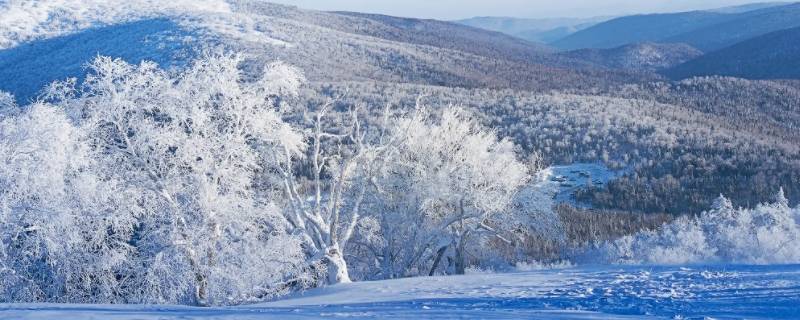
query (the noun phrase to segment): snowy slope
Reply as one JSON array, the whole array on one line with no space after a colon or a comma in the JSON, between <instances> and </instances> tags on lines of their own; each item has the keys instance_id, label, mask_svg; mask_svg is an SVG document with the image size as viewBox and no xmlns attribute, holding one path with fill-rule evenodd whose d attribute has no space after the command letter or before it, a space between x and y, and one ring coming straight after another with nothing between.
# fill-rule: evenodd
<instances>
[{"instance_id":1,"label":"snowy slope","mask_svg":"<svg viewBox=\"0 0 800 320\"><path fill-rule=\"evenodd\" d=\"M256 305L226 308L199 308L162 306L32 305L0 305L0 318L7 319L300 319L328 317L354 318L435 319L697 319L798 319L800 315L800 265L782 266L604 267L589 267L532 271L507 274L477 274L455 277L429 277L346 284L314 290L278 301Z\"/></svg>"},{"instance_id":2,"label":"snowy slope","mask_svg":"<svg viewBox=\"0 0 800 320\"><path fill-rule=\"evenodd\" d=\"M555 55L537 45L496 33L451 23L348 13L323 12L253 0L156 1L140 0L122 2L105 0L80 1L76 0L43 1L37 0L14 0L0 3L0 63L0 89L15 94L20 102L34 97L43 84L69 76L80 76L87 56L102 55L121 57L133 63L142 60L155 60L165 67L181 64L189 52L222 47L226 50L239 52L260 63L281 60L301 68L311 82L374 81L472 87L514 88L534 90L581 86L587 83L627 82L642 76L634 73L602 70L588 63Z\"/></svg>"},{"instance_id":3,"label":"snowy slope","mask_svg":"<svg viewBox=\"0 0 800 320\"><path fill-rule=\"evenodd\" d=\"M103 0L61 0L49 1L9 0L0 3L0 49L10 48L30 40L50 38L75 32L84 29L105 25L128 22L152 17L190 13L230 13L230 7L225 1L217 0L174 0L168 1L146 0L113 1Z\"/></svg>"}]
</instances>

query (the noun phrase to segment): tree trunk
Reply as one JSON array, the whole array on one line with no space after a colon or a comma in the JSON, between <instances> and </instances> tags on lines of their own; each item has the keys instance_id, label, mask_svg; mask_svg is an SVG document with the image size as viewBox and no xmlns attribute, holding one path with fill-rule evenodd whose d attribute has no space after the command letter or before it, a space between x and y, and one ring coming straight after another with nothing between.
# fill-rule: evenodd
<instances>
[{"instance_id":1,"label":"tree trunk","mask_svg":"<svg viewBox=\"0 0 800 320\"><path fill-rule=\"evenodd\" d=\"M437 269L440 262L448 246L442 246L441 248L437 250L437 254L429 273L429 276L433 276L435 274L435 270Z\"/></svg>"},{"instance_id":2,"label":"tree trunk","mask_svg":"<svg viewBox=\"0 0 800 320\"><path fill-rule=\"evenodd\" d=\"M464 275L466 271L466 255L465 250L467 239L467 234L465 233L459 240L455 248L455 258L454 256L455 264L455 273L458 275Z\"/></svg>"},{"instance_id":3,"label":"tree trunk","mask_svg":"<svg viewBox=\"0 0 800 320\"><path fill-rule=\"evenodd\" d=\"M208 284L206 276L199 272L195 272L195 279L196 282L195 287L195 299L198 306L204 307L209 306L207 284Z\"/></svg>"},{"instance_id":4,"label":"tree trunk","mask_svg":"<svg viewBox=\"0 0 800 320\"><path fill-rule=\"evenodd\" d=\"M350 283L351 281L348 271L346 262L341 251L336 245L327 250L325 258L327 263L327 273L328 277L327 282L329 285L343 283Z\"/></svg>"},{"instance_id":5,"label":"tree trunk","mask_svg":"<svg viewBox=\"0 0 800 320\"><path fill-rule=\"evenodd\" d=\"M207 286L208 284L206 275L202 272L195 252L190 249L186 249L186 255L189 260L190 266L194 275L195 280L194 287L194 294L195 304L198 306L208 306L208 291Z\"/></svg>"}]
</instances>

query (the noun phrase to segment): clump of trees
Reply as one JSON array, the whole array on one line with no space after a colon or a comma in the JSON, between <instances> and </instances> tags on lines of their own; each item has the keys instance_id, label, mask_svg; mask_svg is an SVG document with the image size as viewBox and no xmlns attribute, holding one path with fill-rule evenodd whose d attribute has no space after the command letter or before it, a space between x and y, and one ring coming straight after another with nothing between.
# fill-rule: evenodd
<instances>
[{"instance_id":1,"label":"clump of trees","mask_svg":"<svg viewBox=\"0 0 800 320\"><path fill-rule=\"evenodd\" d=\"M237 57L219 57L199 61L180 74L168 73L147 62L136 66L101 56L91 64L92 72L79 87L73 80L52 85L46 93L48 99L20 109L15 116L4 117L1 153L5 166L0 178L3 224L4 297L9 301L65 301L146 303L189 302L202 305L240 301L253 296L268 296L286 289L269 286L301 273L303 257L299 239L288 231L281 210L260 190L253 187L259 174L278 164L266 161L263 155L288 149L298 153L303 147L303 134L284 123L273 105L278 94L297 90L299 75L289 67L271 64L258 81L242 82Z\"/></svg>"},{"instance_id":2,"label":"clump of trees","mask_svg":"<svg viewBox=\"0 0 800 320\"><path fill-rule=\"evenodd\" d=\"M513 204L536 168L520 161L514 144L485 129L467 111L452 107L436 113L420 105L413 114L384 111L381 122L362 122L362 109L335 110L333 103L323 104L298 121L292 105L304 78L295 68L277 62L264 66L258 74L245 76L240 69L243 59L234 55L206 55L183 70L167 72L148 62L135 65L102 56L93 61L85 81L69 80L52 84L38 102L18 107L9 95L0 95L0 248L0 300L8 302L177 303L200 305L232 304L269 298L293 290L359 279L389 278L440 273L461 273L482 260L468 257L468 252L488 250L499 243L512 244L523 237L531 222L548 215L520 211Z\"/></svg>"},{"instance_id":3,"label":"clump of trees","mask_svg":"<svg viewBox=\"0 0 800 320\"><path fill-rule=\"evenodd\" d=\"M800 260L800 208L791 208L782 189L770 203L761 204L752 209L736 208L729 199L721 196L714 202L711 209L696 217L682 217L658 230L644 232L604 243L589 251L592 261L604 260L615 263L679 264L694 263L754 263L758 264L795 263Z\"/></svg>"}]
</instances>

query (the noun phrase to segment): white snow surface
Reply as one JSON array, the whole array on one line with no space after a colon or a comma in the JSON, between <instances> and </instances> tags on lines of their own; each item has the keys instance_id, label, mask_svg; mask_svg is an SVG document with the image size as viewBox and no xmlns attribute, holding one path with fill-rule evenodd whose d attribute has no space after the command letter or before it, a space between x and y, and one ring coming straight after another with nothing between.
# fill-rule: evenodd
<instances>
[{"instance_id":1,"label":"white snow surface","mask_svg":"<svg viewBox=\"0 0 800 320\"><path fill-rule=\"evenodd\" d=\"M310 319L316 318L445 319L800 319L800 265L778 266L668 266L589 267L543 270L502 274L478 274L448 277L429 277L343 284L299 293L284 299L255 305L223 308L198 308L174 306L134 306L35 304L0 305L0 319Z\"/></svg>"},{"instance_id":2,"label":"white snow surface","mask_svg":"<svg viewBox=\"0 0 800 320\"><path fill-rule=\"evenodd\" d=\"M0 49L12 47L20 43L34 39L43 39L70 33L83 29L99 25L136 20L150 17L194 12L213 13L229 13L230 9L227 2L219 0L172 0L168 1L154 0L128 0L124 1L104 0L52 0L48 1L28 0L9 0L0 2Z\"/></svg>"},{"instance_id":3,"label":"white snow surface","mask_svg":"<svg viewBox=\"0 0 800 320\"><path fill-rule=\"evenodd\" d=\"M96 27L164 17L176 18L182 27L188 29L202 29L211 34L220 35L239 40L278 46L289 46L286 42L272 38L256 28L255 16L235 12L227 0L127 0L123 1L113 0L0 0L0 49L7 49L34 40L46 39L69 34Z\"/></svg>"}]
</instances>

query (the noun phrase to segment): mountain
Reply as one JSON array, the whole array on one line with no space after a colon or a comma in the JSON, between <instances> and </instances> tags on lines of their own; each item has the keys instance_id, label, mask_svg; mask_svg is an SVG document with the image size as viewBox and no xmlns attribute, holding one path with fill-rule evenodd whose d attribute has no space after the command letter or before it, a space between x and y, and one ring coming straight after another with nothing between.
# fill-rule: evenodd
<instances>
[{"instance_id":1,"label":"mountain","mask_svg":"<svg viewBox=\"0 0 800 320\"><path fill-rule=\"evenodd\" d=\"M730 19L723 22L667 38L662 42L686 43L706 52L717 50L751 38L766 34L771 32L800 26L800 3L762 9L734 15L735 19Z\"/></svg>"},{"instance_id":2,"label":"mountain","mask_svg":"<svg viewBox=\"0 0 800 320\"><path fill-rule=\"evenodd\" d=\"M800 28L793 28L766 34L702 56L665 71L664 74L675 79L681 79L695 76L720 75L752 79L800 79Z\"/></svg>"},{"instance_id":3,"label":"mountain","mask_svg":"<svg viewBox=\"0 0 800 320\"><path fill-rule=\"evenodd\" d=\"M695 58L701 56L702 52L690 46L683 44L666 44L644 43L626 45L610 49L582 49L561 53L562 56L591 62L601 66L619 69L644 70L656 70L668 68L685 62Z\"/></svg>"},{"instance_id":4,"label":"mountain","mask_svg":"<svg viewBox=\"0 0 800 320\"><path fill-rule=\"evenodd\" d=\"M793 2L764 2L762 3L755 3L733 6L725 7L716 9L706 10L708 11L720 13L740 13L762 9L780 6L788 5Z\"/></svg>"},{"instance_id":5,"label":"mountain","mask_svg":"<svg viewBox=\"0 0 800 320\"><path fill-rule=\"evenodd\" d=\"M264 62L282 60L301 68L310 82L379 81L470 87L513 88L531 90L545 90L639 81L642 75L629 72L612 72L601 70L589 63L555 55L550 48L498 33L447 22L341 12L322 12L257 1L223 1L155 3L148 1L133 1L126 7L114 7L112 2L96 0L91 1L63 0L74 4L58 7L60 19L46 19L57 11L46 6L15 8L11 3L8 16L21 18L16 21L5 19L0 23L9 25L0 35L0 63L0 89L14 93L20 101L34 98L40 88L54 80L80 76L85 72L83 65L97 54L120 57L132 62L153 60L166 67L179 65L196 54L218 47L246 54L250 60Z\"/></svg>"},{"instance_id":6,"label":"mountain","mask_svg":"<svg viewBox=\"0 0 800 320\"><path fill-rule=\"evenodd\" d=\"M765 4L706 11L697 11L663 14L635 15L614 19L577 32L551 44L559 48L569 50L585 48L612 48L627 44L643 42L674 43L685 43L706 52L724 47L746 39L767 33L800 25L800 4L776 5Z\"/></svg>"},{"instance_id":7,"label":"mountain","mask_svg":"<svg viewBox=\"0 0 800 320\"><path fill-rule=\"evenodd\" d=\"M602 23L578 32L551 44L564 50L572 50L586 48L595 48L608 49L632 43L647 42L656 42L667 37L679 35L692 30L722 22L730 17L726 14L700 11L680 13L626 16Z\"/></svg>"},{"instance_id":8,"label":"mountain","mask_svg":"<svg viewBox=\"0 0 800 320\"><path fill-rule=\"evenodd\" d=\"M439 47L467 52L484 56L500 56L521 61L546 58L546 54L552 53L556 50L543 44L532 43L504 34L496 32L488 32L484 29L468 27L456 23L426 19L418 19L352 12L332 12L336 14L359 19L364 25L354 26L346 31L394 41ZM474 46L478 42L482 46Z\"/></svg>"},{"instance_id":9,"label":"mountain","mask_svg":"<svg viewBox=\"0 0 800 320\"><path fill-rule=\"evenodd\" d=\"M530 41L542 43L549 43L558 40L578 31L588 28L598 23L611 19L611 17L569 18L531 19L504 17L475 17L473 18L455 21L457 23L487 30L495 31Z\"/></svg>"}]
</instances>

